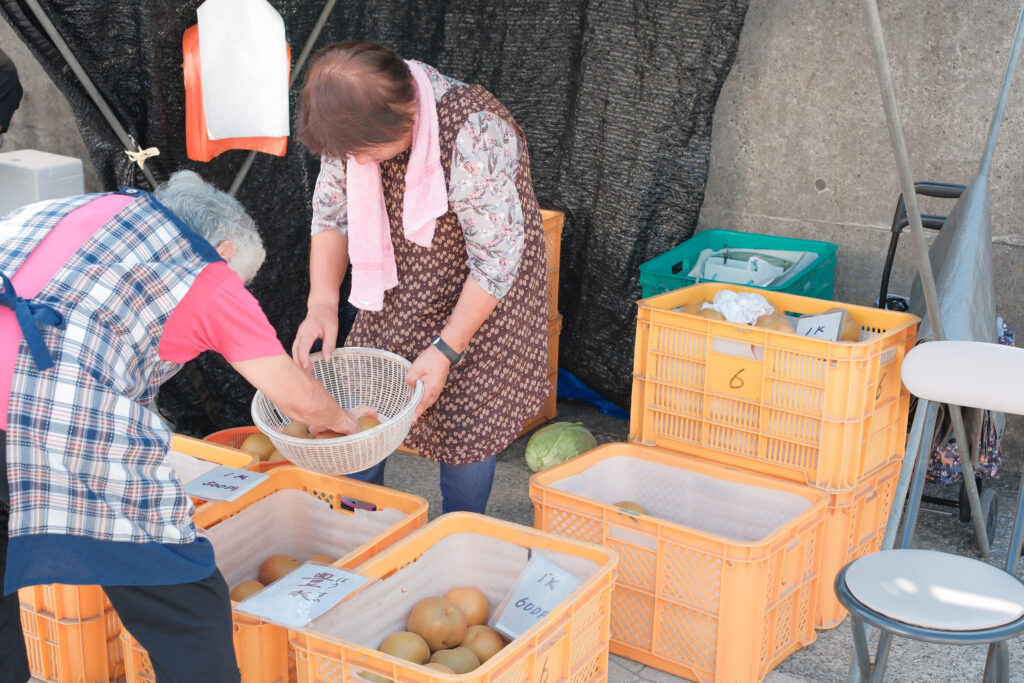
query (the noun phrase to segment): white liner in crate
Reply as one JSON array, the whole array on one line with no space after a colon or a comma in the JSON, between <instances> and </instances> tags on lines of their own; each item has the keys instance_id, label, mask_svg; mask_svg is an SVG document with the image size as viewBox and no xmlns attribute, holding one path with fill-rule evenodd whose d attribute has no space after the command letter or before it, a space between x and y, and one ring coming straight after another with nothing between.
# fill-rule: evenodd
<instances>
[{"instance_id":1,"label":"white liner in crate","mask_svg":"<svg viewBox=\"0 0 1024 683\"><path fill-rule=\"evenodd\" d=\"M719 479L700 473L626 456L617 456L600 461L581 473L565 477L551 484L550 488L610 505L627 500L640 504L649 516L735 542L758 542L798 517L811 507L811 500L790 493ZM614 536L655 550L657 540L645 535L614 527L608 532Z\"/></svg>"},{"instance_id":2,"label":"white liner in crate","mask_svg":"<svg viewBox=\"0 0 1024 683\"><path fill-rule=\"evenodd\" d=\"M228 585L233 587L242 581L256 579L260 564L268 557L275 554L291 555L302 563L317 554L325 554L337 559L343 557L404 519L407 514L391 507L371 512L357 508L354 512L333 510L328 503L308 493L294 489L284 489L271 494L202 532L213 544L218 566Z\"/></svg>"},{"instance_id":3,"label":"white liner in crate","mask_svg":"<svg viewBox=\"0 0 1024 683\"><path fill-rule=\"evenodd\" d=\"M530 556L530 548L482 534L456 533L441 539L417 559L385 579L372 583L308 625L305 630L318 632L352 643L376 649L389 634L406 629L408 616L412 608L419 600L429 597L442 597L452 588L468 586L476 587L486 595L491 609L499 605L516 583ZM565 553L543 550L544 556L585 582L602 568L595 562ZM353 618L353 615L367 615L373 618Z\"/></svg>"}]
</instances>

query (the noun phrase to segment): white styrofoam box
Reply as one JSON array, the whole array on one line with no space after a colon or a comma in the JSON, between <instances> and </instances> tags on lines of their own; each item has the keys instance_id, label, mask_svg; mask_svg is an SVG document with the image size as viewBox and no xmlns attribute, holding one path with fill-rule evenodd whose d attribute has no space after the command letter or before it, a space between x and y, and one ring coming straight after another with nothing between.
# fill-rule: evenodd
<instances>
[{"instance_id":1,"label":"white styrofoam box","mask_svg":"<svg viewBox=\"0 0 1024 683\"><path fill-rule=\"evenodd\" d=\"M0 215L34 202L77 195L84 193L84 169L81 159L36 150L27 149L0 153Z\"/></svg>"}]
</instances>

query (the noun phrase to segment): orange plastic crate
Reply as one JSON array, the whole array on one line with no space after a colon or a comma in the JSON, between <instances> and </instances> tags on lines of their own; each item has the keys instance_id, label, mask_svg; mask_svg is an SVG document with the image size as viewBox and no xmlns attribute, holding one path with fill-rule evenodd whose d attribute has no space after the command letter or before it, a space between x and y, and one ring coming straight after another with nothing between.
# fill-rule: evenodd
<instances>
[{"instance_id":1,"label":"orange plastic crate","mask_svg":"<svg viewBox=\"0 0 1024 683\"><path fill-rule=\"evenodd\" d=\"M726 464L831 489L850 488L879 467L903 457L910 397L898 375L904 355L914 343L919 319L913 315L725 284L699 284L639 301L629 440L700 455ZM783 312L817 314L838 306L847 310L873 336L860 342L834 342L694 316L671 310L691 302L711 299L721 289L758 293Z\"/></svg>"},{"instance_id":2,"label":"orange plastic crate","mask_svg":"<svg viewBox=\"0 0 1024 683\"><path fill-rule=\"evenodd\" d=\"M86 596L84 600L91 603L106 602L103 612L88 618L54 618L51 613L22 606L20 613L30 670L33 677L51 683L83 682L92 683L115 683L123 673L124 667L118 634L120 629L115 613L98 586L53 586L54 593L64 593L63 599L72 600L76 591Z\"/></svg>"},{"instance_id":3,"label":"orange plastic crate","mask_svg":"<svg viewBox=\"0 0 1024 683\"><path fill-rule=\"evenodd\" d=\"M212 442L182 435L174 434L171 450L194 458L218 465L224 465L240 469L247 469L252 465L255 459L252 455L232 447L228 447Z\"/></svg>"},{"instance_id":4,"label":"orange plastic crate","mask_svg":"<svg viewBox=\"0 0 1024 683\"><path fill-rule=\"evenodd\" d=\"M206 435L203 440L236 449L241 449L242 444L249 435L260 433L260 429L251 425L225 429ZM247 469L258 472L265 473L279 466L293 464L287 460L283 460L271 462L262 462L255 460Z\"/></svg>"},{"instance_id":5,"label":"orange plastic crate","mask_svg":"<svg viewBox=\"0 0 1024 683\"><path fill-rule=\"evenodd\" d=\"M559 317L558 308L559 272L557 269L547 271L546 276L546 292L548 304L548 316L549 320Z\"/></svg>"},{"instance_id":6,"label":"orange plastic crate","mask_svg":"<svg viewBox=\"0 0 1024 683\"><path fill-rule=\"evenodd\" d=\"M197 526L209 529L278 491L296 490L308 493L328 503L339 514L354 514L342 507L342 497L374 504L379 508L393 508L405 514L401 521L392 525L385 531L363 543L335 562L332 566L349 569L365 561L427 523L428 502L418 496L361 482L347 477L318 474L293 466L275 468L268 473L269 479L234 501L205 505L192 518ZM236 658L245 683L282 683L295 680L295 655L288 642L286 629L235 611L233 617ZM151 662L144 650L125 629L122 636L126 657L126 683L150 682L154 680ZM269 548L267 554L274 554Z\"/></svg>"},{"instance_id":7,"label":"orange plastic crate","mask_svg":"<svg viewBox=\"0 0 1024 683\"><path fill-rule=\"evenodd\" d=\"M46 584L22 588L18 591L21 608L32 612L41 613L58 621L77 619L81 620L92 619L102 616L111 606L100 586Z\"/></svg>"},{"instance_id":8,"label":"orange plastic crate","mask_svg":"<svg viewBox=\"0 0 1024 683\"><path fill-rule=\"evenodd\" d=\"M548 319L560 318L558 310L559 271L561 239L564 222L564 215L560 212L545 210L541 210L542 222L544 233L546 256L546 274L548 310Z\"/></svg>"},{"instance_id":9,"label":"orange plastic crate","mask_svg":"<svg viewBox=\"0 0 1024 683\"><path fill-rule=\"evenodd\" d=\"M723 466L672 451L627 443L608 443L531 477L530 495L535 507L536 528L607 546L619 553L620 565L611 607L611 652L694 681L759 681L789 654L815 641L814 618L819 591L819 569L827 494L807 486ZM635 501L656 515L672 516L676 521L626 513L614 505L624 499Z\"/></svg>"},{"instance_id":10,"label":"orange plastic crate","mask_svg":"<svg viewBox=\"0 0 1024 683\"><path fill-rule=\"evenodd\" d=\"M299 683L335 683L366 680L358 674L366 672L396 681L423 683L459 682L464 683L507 683L569 681L576 683L607 681L610 598L617 559L615 553L595 545L582 543L482 515L461 512L444 515L359 567L354 572L380 581L371 582L301 632L289 629L289 638L296 651ZM391 632L404 630L409 609L422 597L443 595L453 587L475 584L488 595L492 606L508 591L532 549L553 555L553 559L583 578L583 583L549 614L471 673L453 676L386 655L374 649ZM402 595L402 600L380 604L378 595ZM327 632L364 636L374 642L363 642Z\"/></svg>"},{"instance_id":11,"label":"orange plastic crate","mask_svg":"<svg viewBox=\"0 0 1024 683\"><path fill-rule=\"evenodd\" d=\"M546 256L546 270L558 270L560 263L560 256L561 238L564 225L564 214L557 211L541 209L542 228L544 232Z\"/></svg>"},{"instance_id":12,"label":"orange plastic crate","mask_svg":"<svg viewBox=\"0 0 1024 683\"><path fill-rule=\"evenodd\" d=\"M30 623L31 630L25 629L25 640L30 653L30 670L35 677L47 680L95 681L116 679L123 669L119 636L121 628L109 600L99 586L85 585L46 584L23 588L18 591L23 623ZM251 455L205 443L197 439L175 434L172 441L172 450L197 459L244 469L254 461ZM80 672L66 675L54 673L63 671ZM39 642L40 634L49 641ZM199 506L206 501L194 500ZM107 672L95 676L93 672Z\"/></svg>"},{"instance_id":13,"label":"orange plastic crate","mask_svg":"<svg viewBox=\"0 0 1024 683\"><path fill-rule=\"evenodd\" d=\"M251 425L225 429L206 435L202 440L231 448L240 450L242 444L246 438L254 434L261 433L257 427Z\"/></svg>"},{"instance_id":14,"label":"orange plastic crate","mask_svg":"<svg viewBox=\"0 0 1024 683\"><path fill-rule=\"evenodd\" d=\"M839 571L850 562L881 549L897 486L901 462L893 462L865 478L855 489L838 492L828 492L829 503L826 509L824 540L821 563L818 606L815 618L815 629L830 629L840 624L847 612L840 604L834 592L834 580Z\"/></svg>"}]
</instances>

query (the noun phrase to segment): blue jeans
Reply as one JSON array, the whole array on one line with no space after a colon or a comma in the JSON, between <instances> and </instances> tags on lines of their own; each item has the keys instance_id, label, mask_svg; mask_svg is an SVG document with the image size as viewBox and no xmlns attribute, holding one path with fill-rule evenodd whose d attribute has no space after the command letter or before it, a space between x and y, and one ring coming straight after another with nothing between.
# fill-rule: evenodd
<instances>
[{"instance_id":1,"label":"blue jeans","mask_svg":"<svg viewBox=\"0 0 1024 683\"><path fill-rule=\"evenodd\" d=\"M459 465L440 464L440 485L442 497L442 514L455 511L468 511L484 514L491 491L496 467L496 456L492 455L481 462ZM353 479L382 486L386 459L377 464L365 470L347 475Z\"/></svg>"}]
</instances>

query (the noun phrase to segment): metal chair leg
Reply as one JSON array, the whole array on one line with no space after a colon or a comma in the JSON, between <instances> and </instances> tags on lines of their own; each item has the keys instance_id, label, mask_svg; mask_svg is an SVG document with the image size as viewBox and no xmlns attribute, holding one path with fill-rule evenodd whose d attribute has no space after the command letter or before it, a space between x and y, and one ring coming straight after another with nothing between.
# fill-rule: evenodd
<instances>
[{"instance_id":1,"label":"metal chair leg","mask_svg":"<svg viewBox=\"0 0 1024 683\"><path fill-rule=\"evenodd\" d=\"M893 634L884 630L880 632L875 659L872 672L871 683L881 683L883 680L888 661L889 654L891 647Z\"/></svg>"},{"instance_id":2,"label":"metal chair leg","mask_svg":"<svg viewBox=\"0 0 1024 683\"><path fill-rule=\"evenodd\" d=\"M851 676L855 670L858 683L869 683L872 670L872 666L867 641L865 624L851 612L850 617L853 634L855 649L855 666L851 668Z\"/></svg>"},{"instance_id":3,"label":"metal chair leg","mask_svg":"<svg viewBox=\"0 0 1024 683\"><path fill-rule=\"evenodd\" d=\"M987 655L983 683L1009 683L1009 664L1008 647L1006 641L1001 641L990 644Z\"/></svg>"}]
</instances>

